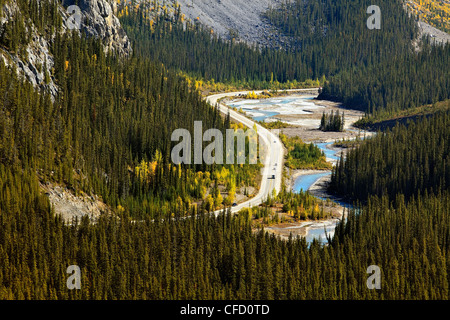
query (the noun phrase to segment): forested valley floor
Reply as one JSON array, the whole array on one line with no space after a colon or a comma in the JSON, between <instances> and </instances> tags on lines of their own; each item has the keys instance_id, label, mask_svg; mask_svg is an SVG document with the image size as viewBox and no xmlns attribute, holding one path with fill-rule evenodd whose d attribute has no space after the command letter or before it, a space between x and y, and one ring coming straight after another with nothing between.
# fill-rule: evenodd
<instances>
[{"instance_id":1,"label":"forested valley floor","mask_svg":"<svg viewBox=\"0 0 450 320\"><path fill-rule=\"evenodd\" d=\"M38 31L52 38L50 51L54 57L54 68L45 74L61 89L53 102L47 92L35 88L0 61L0 299L433 299L448 300L450 261L450 212L449 111L441 111L377 134L375 138L363 142L334 168L330 190L357 202L338 226L334 237L325 245L314 240L310 245L302 238L281 239L252 227L253 216L247 210L233 216L225 212L216 217L207 213L233 202L233 198L222 198L221 190L232 196L241 186L258 186L259 165L174 165L171 161L171 133L179 127L193 132L194 121L203 120L203 127L223 130L238 127L205 102L197 86L201 81L233 87L271 88L276 89L315 83L323 85L320 98L340 101L377 119L450 98L449 46L432 46L427 39L421 39L421 52L415 53L411 43L418 37L414 19L405 13L399 1L379 0L386 21L381 33L372 33L365 28L367 1L328 0L294 1L266 13L273 26L291 38L293 46L277 51L219 39L198 24L189 23L184 27L180 12L150 16L144 5L130 10L120 18L134 45L134 55L126 59L105 53L101 41L75 32L60 33L61 23L56 2L30 1L19 0L22 18L8 23L0 31L0 47L4 50L26 56L24 48L30 40L25 31L32 21L39 27ZM66 224L55 212L39 184L47 181L65 186L75 194L97 194L113 211L93 221L86 217ZM292 147L291 165L323 166L323 156L313 147ZM66 269L72 264L81 268L82 290L68 290ZM379 266L381 271L381 290L371 290L366 286L369 265ZM310 195L295 196L295 206L313 208ZM288 203L289 196L282 193L279 198Z\"/></svg>"}]
</instances>

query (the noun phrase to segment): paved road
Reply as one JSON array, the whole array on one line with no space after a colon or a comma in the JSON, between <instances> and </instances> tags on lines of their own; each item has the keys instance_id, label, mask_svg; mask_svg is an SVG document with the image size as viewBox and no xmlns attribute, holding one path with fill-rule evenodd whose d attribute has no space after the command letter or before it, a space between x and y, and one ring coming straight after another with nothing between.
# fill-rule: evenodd
<instances>
[{"instance_id":1,"label":"paved road","mask_svg":"<svg viewBox=\"0 0 450 320\"><path fill-rule=\"evenodd\" d=\"M256 206L262 203L275 188L277 194L281 189L283 164L284 158L284 147L278 136L260 125L256 123L257 132L261 139L259 141L264 143L260 144L260 148L265 148L264 166L262 170L262 182L258 194L249 200L239 204L235 207L231 207L231 212L236 212L243 208L248 207ZM220 111L225 114L229 112L232 119L241 123L249 128L254 129L255 122L243 115L229 108L225 105L221 103L218 106ZM246 94L251 91L243 91L239 92L225 93L208 96L206 99L212 106L216 105L218 100L224 97L233 97L242 94ZM305 89L303 90L287 90L290 91L309 91L315 89ZM214 212L216 216L223 210L218 210ZM256 95L263 91L255 91ZM274 180L271 175L276 175Z\"/></svg>"}]
</instances>

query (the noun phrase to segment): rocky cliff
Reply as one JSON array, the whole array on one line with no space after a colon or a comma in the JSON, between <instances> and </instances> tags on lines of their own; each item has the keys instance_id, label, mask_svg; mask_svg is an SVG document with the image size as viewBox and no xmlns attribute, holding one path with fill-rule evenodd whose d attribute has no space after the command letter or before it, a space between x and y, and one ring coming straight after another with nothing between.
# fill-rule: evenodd
<instances>
[{"instance_id":1,"label":"rocky cliff","mask_svg":"<svg viewBox=\"0 0 450 320\"><path fill-rule=\"evenodd\" d=\"M101 39L105 53L116 55L125 58L131 55L132 51L130 42L118 19L114 13L114 3L103 0L78 0L76 7L78 9L73 11L74 1L46 0L31 0L30 2L21 0L0 0L0 63L3 63L25 80L30 82L33 86L48 92L53 99L57 97L59 89L53 77L54 59L51 48L56 34L74 31L82 34ZM42 182L41 187L42 191L48 196L55 213L61 215L64 220L69 223L75 218L80 218L86 215L95 221L102 213L111 213L110 208L95 195L75 194L65 186L53 184L49 182ZM42 21L43 13L47 10L48 20ZM36 9L41 11L38 15ZM68 10L71 5L73 10Z\"/></svg>"},{"instance_id":2,"label":"rocky cliff","mask_svg":"<svg viewBox=\"0 0 450 320\"><path fill-rule=\"evenodd\" d=\"M8 47L0 46L0 58L4 63L33 84L33 86L44 89L54 97L57 93L57 87L51 78L46 77L46 73L52 69L54 60L49 50L49 43L47 39L38 33L34 25L28 21L25 21L25 33L29 36L29 40L22 50L11 50ZM18 19L22 14L16 0L12 0L6 2L2 7L0 13L0 36L5 30L7 24Z\"/></svg>"},{"instance_id":3,"label":"rocky cliff","mask_svg":"<svg viewBox=\"0 0 450 320\"><path fill-rule=\"evenodd\" d=\"M74 0L65 0L61 3L56 1L57 13L61 16L62 24L53 29L53 33L39 31L32 21L24 15L17 0L7 0L0 9L0 39L9 24L23 20L24 32L27 36L26 44L22 44L18 50L12 50L6 46L0 44L0 59L35 86L45 90L55 99L58 92L58 87L54 82L51 72L54 63L54 59L50 51L51 43L56 32L65 33L72 28L93 37L101 39L107 54L116 54L125 58L131 55L132 50L130 42L118 19L114 13L115 2L104 0L79 0L77 4L77 11L66 10L71 6L76 5ZM75 29L70 24L74 18L78 14L79 25ZM54 0L34 0L40 5L44 2L49 2Z\"/></svg>"},{"instance_id":4,"label":"rocky cliff","mask_svg":"<svg viewBox=\"0 0 450 320\"><path fill-rule=\"evenodd\" d=\"M82 15L80 31L85 33L90 36L96 37L101 39L104 45L106 53L111 53L126 57L132 53L131 44L117 17L114 13L116 5L116 2L112 0L80 0L76 2ZM75 0L64 0L62 5L66 8L76 4ZM67 18L71 16L64 13L64 21L67 26Z\"/></svg>"}]
</instances>

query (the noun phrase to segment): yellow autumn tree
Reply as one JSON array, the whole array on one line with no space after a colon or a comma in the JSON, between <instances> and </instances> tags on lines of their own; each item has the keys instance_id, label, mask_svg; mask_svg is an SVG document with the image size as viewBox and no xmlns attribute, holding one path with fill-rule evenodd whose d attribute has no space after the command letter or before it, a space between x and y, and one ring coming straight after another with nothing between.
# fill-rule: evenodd
<instances>
[{"instance_id":1,"label":"yellow autumn tree","mask_svg":"<svg viewBox=\"0 0 450 320\"><path fill-rule=\"evenodd\" d=\"M220 192L218 192L218 193L214 199L214 207L217 208L222 205L223 201L223 198Z\"/></svg>"},{"instance_id":2,"label":"yellow autumn tree","mask_svg":"<svg viewBox=\"0 0 450 320\"><path fill-rule=\"evenodd\" d=\"M157 165L162 162L162 155L160 151L156 150L154 155L152 161L148 162L144 160L141 161L139 165L135 168L136 175L143 181L149 183L154 176L155 176Z\"/></svg>"},{"instance_id":3,"label":"yellow autumn tree","mask_svg":"<svg viewBox=\"0 0 450 320\"><path fill-rule=\"evenodd\" d=\"M205 200L205 209L208 211L213 211L214 207L214 200L212 196L210 195L208 195Z\"/></svg>"},{"instance_id":4,"label":"yellow autumn tree","mask_svg":"<svg viewBox=\"0 0 450 320\"><path fill-rule=\"evenodd\" d=\"M312 217L315 221L319 216L320 211L319 207L320 206L316 203L313 209L312 216Z\"/></svg>"}]
</instances>

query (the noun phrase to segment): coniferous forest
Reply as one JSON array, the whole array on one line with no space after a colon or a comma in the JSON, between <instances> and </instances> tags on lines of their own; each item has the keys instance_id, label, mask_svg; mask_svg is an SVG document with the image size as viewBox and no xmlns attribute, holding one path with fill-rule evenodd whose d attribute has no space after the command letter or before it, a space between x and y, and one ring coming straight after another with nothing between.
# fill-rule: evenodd
<instances>
[{"instance_id":1,"label":"coniferous forest","mask_svg":"<svg viewBox=\"0 0 450 320\"><path fill-rule=\"evenodd\" d=\"M392 201L397 194L401 194L407 199L425 192L432 193L438 191L444 191L449 188L450 176L450 112L436 114L428 118L420 119L416 122L411 121L405 125L399 124L391 130L380 132L373 138L366 141L357 148L350 151L346 157L342 157L333 170L330 188L335 192L357 200L364 201L373 195L390 197Z\"/></svg>"},{"instance_id":2,"label":"coniferous forest","mask_svg":"<svg viewBox=\"0 0 450 320\"><path fill-rule=\"evenodd\" d=\"M368 15L365 10L372 4L366 0L349 1L322 0L310 1L296 0L267 11L265 15L277 31L290 40L284 49L276 50L263 47L259 48L238 42L227 42L198 23L184 21L178 9L172 17L165 13L159 16L150 18L145 10L129 11L128 15L121 18L138 54L155 57L169 67L187 72L192 76L206 80L264 88L270 87L274 80L282 83L312 79L327 79L319 98L342 102L347 106L364 111L373 116L389 114L450 98L449 46L431 46L427 38L421 39L414 19L401 7L401 1L380 0L377 4L382 12L383 26L380 30L369 30L366 25ZM417 53L413 43L422 41L422 48Z\"/></svg>"},{"instance_id":3,"label":"coniferous forest","mask_svg":"<svg viewBox=\"0 0 450 320\"><path fill-rule=\"evenodd\" d=\"M344 114L340 115L338 110L335 115L333 111L332 110L331 114L327 114L324 112L322 116L320 125L319 129L323 131L343 131L345 122L345 118L344 120L345 115Z\"/></svg>"},{"instance_id":4,"label":"coniferous forest","mask_svg":"<svg viewBox=\"0 0 450 320\"><path fill-rule=\"evenodd\" d=\"M361 214L350 213L347 223L340 224L330 245L324 246L315 241L309 247L304 239L281 240L264 232L253 233L247 216L221 215L217 218L201 214L195 218L178 220L167 219L159 223L147 219L141 223L135 223L127 218L120 219L104 217L94 224L85 219L69 226L53 215L45 196L39 194L38 183L29 172L9 173L2 168L2 182L0 253L2 264L0 271L1 288L0 292L2 299L443 299L448 300L449 246L449 193L423 194L406 203L404 197L400 195L391 203L387 197L369 199ZM73 264L81 267L83 290L66 290L66 267ZM366 286L366 267L377 264L383 271L381 290L369 290ZM20 197L21 201L14 201L11 195Z\"/></svg>"},{"instance_id":5,"label":"coniferous forest","mask_svg":"<svg viewBox=\"0 0 450 320\"><path fill-rule=\"evenodd\" d=\"M331 0L307 1L296 0L268 13L271 20L305 50L312 50L310 65L317 66L324 66L323 72L329 81L324 87L320 98L341 101L347 106L364 111L373 115L391 114L396 111L444 100L449 97L450 89L449 85L450 75L448 66L450 62L450 46L434 46L424 45L420 52L414 52L413 44L419 36L417 27L413 17L408 17L407 13L402 7L401 1L377 1L383 21L381 30L370 30L365 25L368 16L365 10L371 5L370 1L363 0L351 1L337 1ZM425 44L429 41L423 38Z\"/></svg>"},{"instance_id":6,"label":"coniferous forest","mask_svg":"<svg viewBox=\"0 0 450 320\"><path fill-rule=\"evenodd\" d=\"M179 71L202 79L264 87L275 81L282 83L327 77L320 98L337 100L371 115L386 114L450 98L449 46L431 46L425 38L420 52L415 52L411 42L419 35L413 19L402 10L400 1L380 0L385 23L380 33L373 33L365 28L367 1L329 0L302 1L297 0L266 12L266 19L292 40L288 47L278 50L225 41L199 25L189 23L184 28L179 11L173 16L160 15L152 24L144 11L132 10L120 19L133 42L134 52L129 59L105 54L101 41L75 32L54 33L50 50L55 60L52 76L59 89L55 100L44 90L38 90L0 60L0 299L152 299L256 299L260 300L309 299L449 299L450 245L450 113L444 111L376 134L342 157L332 172L330 191L355 202L326 244L297 237L284 240L252 226L252 215L247 211L231 214L225 210L216 216L207 213L231 205L233 199L220 199L219 184L232 194L240 187L257 187L260 165L171 164L171 132L180 127L193 132L194 121L202 120L204 130L238 128L209 104ZM23 16L0 30L0 48L26 56L24 46L29 40L24 25L33 20L41 33L59 29L62 23L54 5L39 5L45 1L18 1ZM48 181L66 187L75 194L99 195L112 212L92 221L87 216L67 223L57 215L42 187ZM301 142L292 146L293 165L304 165L299 159L306 155L321 165L324 157L318 148ZM81 267L82 290L68 290L66 269L70 264ZM366 286L367 268L376 264L382 271L381 290L371 290ZM294 198L283 192L279 196L286 206L303 206L312 196L303 194ZM340 130L343 124L337 117L336 126Z\"/></svg>"}]
</instances>

